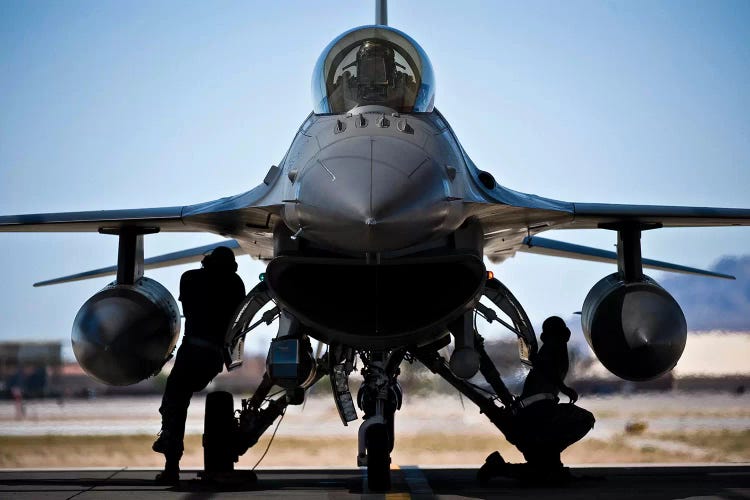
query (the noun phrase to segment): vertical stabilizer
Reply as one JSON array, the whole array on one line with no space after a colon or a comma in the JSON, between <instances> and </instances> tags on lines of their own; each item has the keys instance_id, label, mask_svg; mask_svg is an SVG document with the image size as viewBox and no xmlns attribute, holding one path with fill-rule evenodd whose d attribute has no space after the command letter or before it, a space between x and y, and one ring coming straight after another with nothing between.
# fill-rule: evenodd
<instances>
[{"instance_id":1,"label":"vertical stabilizer","mask_svg":"<svg viewBox=\"0 0 750 500\"><path fill-rule=\"evenodd\" d=\"M375 25L381 25L388 26L387 11L387 0L376 0L376 16Z\"/></svg>"}]
</instances>

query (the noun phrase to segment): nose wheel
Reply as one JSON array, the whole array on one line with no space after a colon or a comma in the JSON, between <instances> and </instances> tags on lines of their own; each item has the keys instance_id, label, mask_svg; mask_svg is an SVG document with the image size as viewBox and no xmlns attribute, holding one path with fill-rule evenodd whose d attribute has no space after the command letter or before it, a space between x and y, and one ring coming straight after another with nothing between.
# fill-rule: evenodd
<instances>
[{"instance_id":1,"label":"nose wheel","mask_svg":"<svg viewBox=\"0 0 750 500\"><path fill-rule=\"evenodd\" d=\"M238 458L233 445L236 439L237 430L234 415L233 397L230 393L222 391L208 393L206 400L206 404L203 440L204 458L204 469L202 477L209 477L233 472L234 464Z\"/></svg>"},{"instance_id":2,"label":"nose wheel","mask_svg":"<svg viewBox=\"0 0 750 500\"><path fill-rule=\"evenodd\" d=\"M358 465L367 467L368 488L372 491L383 492L391 488L390 466L391 462L390 454L394 446L394 417L402 402L402 392L397 380L400 365L406 353L403 349L390 352L371 352L359 353L365 366L362 370L364 380L358 394L358 404L365 414L358 433L359 446Z\"/></svg>"},{"instance_id":3,"label":"nose wheel","mask_svg":"<svg viewBox=\"0 0 750 500\"><path fill-rule=\"evenodd\" d=\"M391 460L390 455L391 450L389 445L393 436L389 436L388 427L385 423L371 425L367 430L366 437L367 465L367 470L368 488L372 491L381 492L389 490L391 486L390 469Z\"/></svg>"}]
</instances>

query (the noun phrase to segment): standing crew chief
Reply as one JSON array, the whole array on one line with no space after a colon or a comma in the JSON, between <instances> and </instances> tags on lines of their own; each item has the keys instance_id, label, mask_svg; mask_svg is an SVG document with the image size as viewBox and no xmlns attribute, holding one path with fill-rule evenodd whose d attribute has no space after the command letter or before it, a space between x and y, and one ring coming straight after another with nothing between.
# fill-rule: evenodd
<instances>
[{"instance_id":1,"label":"standing crew chief","mask_svg":"<svg viewBox=\"0 0 750 500\"><path fill-rule=\"evenodd\" d=\"M213 378L222 371L225 334L234 312L245 297L245 288L242 279L236 274L237 266L232 249L220 245L202 260L202 268L185 272L181 278L179 299L182 303L185 320L185 331L182 343L177 353L173 368L168 377L160 409L162 424L159 436L152 446L152 450L165 455L165 468L155 479L160 482L173 484L179 480L179 464L184 448L183 444L187 411L193 393L204 389Z\"/></svg>"}]
</instances>

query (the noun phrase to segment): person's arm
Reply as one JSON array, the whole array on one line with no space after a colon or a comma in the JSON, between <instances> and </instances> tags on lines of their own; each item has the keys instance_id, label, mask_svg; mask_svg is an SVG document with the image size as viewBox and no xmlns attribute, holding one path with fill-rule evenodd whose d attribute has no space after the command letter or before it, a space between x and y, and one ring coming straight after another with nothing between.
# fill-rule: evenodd
<instances>
[{"instance_id":1,"label":"person's arm","mask_svg":"<svg viewBox=\"0 0 750 500\"><path fill-rule=\"evenodd\" d=\"M575 403L578 398L578 394L575 390L568 386L563 383L565 382L560 381L559 389L561 393L568 397L571 403Z\"/></svg>"},{"instance_id":2,"label":"person's arm","mask_svg":"<svg viewBox=\"0 0 750 500\"><path fill-rule=\"evenodd\" d=\"M556 384L561 393L568 397L570 403L574 403L578 400L578 395L576 391L568 386L564 382L564 376L569 372L569 358L567 350L567 345L563 344L557 358L558 364L556 374L557 372L557 377Z\"/></svg>"},{"instance_id":3,"label":"person's arm","mask_svg":"<svg viewBox=\"0 0 750 500\"><path fill-rule=\"evenodd\" d=\"M238 290L239 302L242 302L246 296L246 289L244 283L244 282L238 275Z\"/></svg>"},{"instance_id":4,"label":"person's arm","mask_svg":"<svg viewBox=\"0 0 750 500\"><path fill-rule=\"evenodd\" d=\"M567 365L568 361L567 352L567 346L563 346L564 352L553 352L551 357L549 351L542 354L540 349L540 354L535 361L534 368L540 371L544 378L554 385L563 394L570 399L570 403L574 403L578 400L578 395L576 391L565 384L562 375L568 371L568 366L562 366L563 364Z\"/></svg>"},{"instance_id":5,"label":"person's arm","mask_svg":"<svg viewBox=\"0 0 750 500\"><path fill-rule=\"evenodd\" d=\"M194 300L194 287L195 277L192 270L183 273L180 279L179 291L180 291L178 299L181 302L182 306L183 315L186 315L186 311L188 310L192 313L193 309L192 308Z\"/></svg>"},{"instance_id":6,"label":"person's arm","mask_svg":"<svg viewBox=\"0 0 750 500\"><path fill-rule=\"evenodd\" d=\"M185 275L184 272L181 276L179 286L179 291L178 300L181 301L183 300L184 290Z\"/></svg>"},{"instance_id":7,"label":"person's arm","mask_svg":"<svg viewBox=\"0 0 750 500\"><path fill-rule=\"evenodd\" d=\"M542 369L540 370L545 378L550 382L554 384L561 393L568 397L570 403L574 403L578 400L578 395L576 391L570 387L566 385L560 375L561 371L557 370L550 370L548 366L547 369Z\"/></svg>"},{"instance_id":8,"label":"person's arm","mask_svg":"<svg viewBox=\"0 0 750 500\"><path fill-rule=\"evenodd\" d=\"M234 285L233 300L236 309L239 305L244 299L246 297L244 281L238 276L240 275L235 275L236 279Z\"/></svg>"}]
</instances>

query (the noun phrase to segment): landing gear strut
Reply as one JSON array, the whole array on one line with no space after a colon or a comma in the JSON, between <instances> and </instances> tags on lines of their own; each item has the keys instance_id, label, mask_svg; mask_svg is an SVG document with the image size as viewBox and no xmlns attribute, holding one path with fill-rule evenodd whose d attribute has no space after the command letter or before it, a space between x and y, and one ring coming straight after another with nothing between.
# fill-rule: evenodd
<instances>
[{"instance_id":1,"label":"landing gear strut","mask_svg":"<svg viewBox=\"0 0 750 500\"><path fill-rule=\"evenodd\" d=\"M476 404L479 408L502 433L511 444L517 444L519 439L518 431L515 429L512 411L515 402L515 398L503 381L494 363L485 350L483 337L474 329L473 336L473 344L479 359L479 371L492 388L492 393L488 394L455 373L448 362L439 354L437 349L429 346L412 352L413 356L434 373L438 374L461 393ZM483 295L510 320L506 321L499 317L495 310L480 302L476 305L475 314L482 315L488 322L498 322L511 332L517 336L521 363L531 364L531 358L537 350L536 336L528 316L516 298L499 280L494 278L487 280Z\"/></svg>"},{"instance_id":2,"label":"landing gear strut","mask_svg":"<svg viewBox=\"0 0 750 500\"><path fill-rule=\"evenodd\" d=\"M371 491L387 491L390 487L390 454L394 446L394 418L396 410L400 409L402 401L402 392L396 378L400 372L399 367L404 358L406 350L397 350L390 352L378 351L359 354L365 366L363 369L364 381L358 393L358 405L364 412L364 421L360 427L358 437L359 446L358 465L367 467L368 486Z\"/></svg>"},{"instance_id":3,"label":"landing gear strut","mask_svg":"<svg viewBox=\"0 0 750 500\"><path fill-rule=\"evenodd\" d=\"M358 466L367 467L368 489L380 492L390 490L390 456L394 446L394 428L395 412L401 407L403 396L398 380L400 364L406 359L419 361L475 403L513 445L518 442L511 411L515 401L485 349L484 340L472 323L471 312L450 330L465 350L470 350L474 360L478 359L478 369L492 388L490 392L479 389L465 378L477 364L462 362L457 357L451 365L437 352L451 340L447 335L433 344L419 348L402 348L391 350L364 351L341 345L330 345L327 353L321 357L320 350L313 356L305 327L277 306L261 311L272 302L265 283L261 282L252 290L239 310L227 337L227 365L230 369L240 365L245 336L258 326L279 320L279 335L272 344L267 371L251 399L244 400L232 427L234 438L225 451L231 459L228 466L227 457L215 457L214 439L205 438L208 445L206 467L231 468L233 463L259 440L261 436L284 411L289 404L302 404L307 390L325 375L329 375L337 408L345 426L358 417L349 391L348 376L353 371L356 355L362 362L363 381L357 396L357 405L364 413L358 436ZM535 334L526 313L510 291L495 278L487 281L483 295L510 320L502 320L493 308L480 302L473 312L490 322L497 321L518 336L520 360L528 364L537 347ZM273 400L269 395L273 386L281 386L285 393ZM218 426L211 432L218 435Z\"/></svg>"},{"instance_id":4,"label":"landing gear strut","mask_svg":"<svg viewBox=\"0 0 750 500\"><path fill-rule=\"evenodd\" d=\"M296 319L289 316L274 303L268 292L266 283L262 281L252 289L238 309L226 337L225 363L229 371L242 365L245 337L262 323L268 325L279 320L279 336L272 341L267 363L267 369L259 385L251 398L242 400L242 407L235 413L233 409L229 410L230 418L226 419L225 404L220 411L214 402L223 398L221 394L228 394L231 408L231 396L227 393L212 393L207 400L206 423L207 430L204 436L204 455L206 471L227 472L232 470L234 462L256 444L265 431L284 413L288 405L299 405L304 402L305 392L327 374L327 361L319 357L319 352L313 356L309 338ZM209 414L213 415L222 414L221 424L212 424L209 431ZM275 386L283 388L279 393L269 395ZM222 436L222 447L212 436Z\"/></svg>"}]
</instances>

